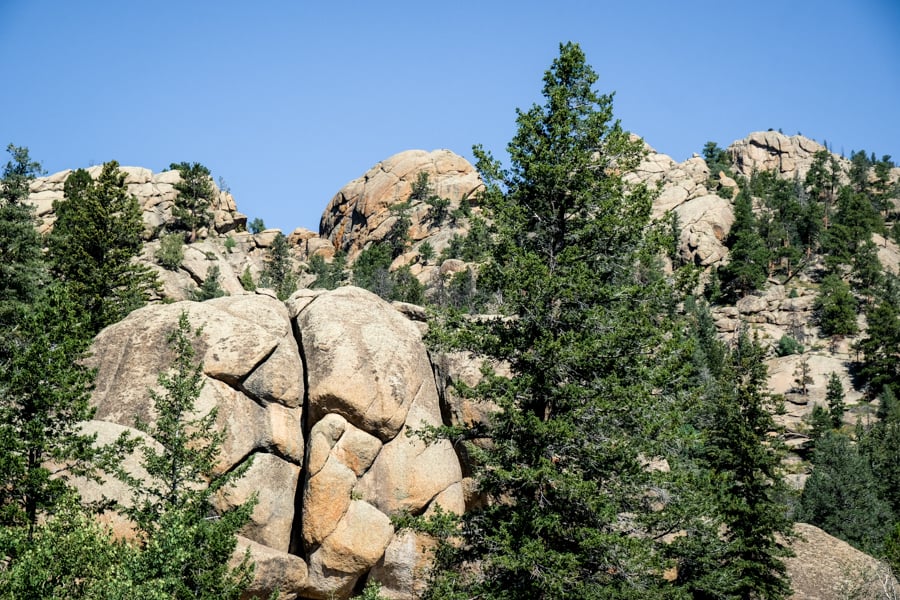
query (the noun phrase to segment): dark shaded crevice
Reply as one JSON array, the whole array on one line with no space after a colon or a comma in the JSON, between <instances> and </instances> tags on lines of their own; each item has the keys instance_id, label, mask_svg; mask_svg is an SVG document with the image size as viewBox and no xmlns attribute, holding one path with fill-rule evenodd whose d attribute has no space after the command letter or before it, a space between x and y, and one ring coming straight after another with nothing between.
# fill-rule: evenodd
<instances>
[{"instance_id":1,"label":"dark shaded crevice","mask_svg":"<svg viewBox=\"0 0 900 600\"><path fill-rule=\"evenodd\" d=\"M309 459L308 446L310 430L310 422L309 375L307 359L302 341L302 335L298 323L299 315L291 320L291 324L294 337L297 346L302 367L303 379L303 397L301 405L301 421L302 439L304 443L303 462L301 466L294 498L294 514L290 536L289 553L301 557L308 562L308 555L303 543L302 519L303 493L309 469L308 463ZM318 298L314 298L310 303L314 302Z\"/></svg>"},{"instance_id":2,"label":"dark shaded crevice","mask_svg":"<svg viewBox=\"0 0 900 600\"><path fill-rule=\"evenodd\" d=\"M448 359L443 352L435 354L427 350L428 359L431 364L438 396L442 425L449 427L453 425L452 409L447 390L454 385L449 370ZM463 478L472 476L472 461L465 444L450 442L459 464Z\"/></svg>"},{"instance_id":3,"label":"dark shaded crevice","mask_svg":"<svg viewBox=\"0 0 900 600\"><path fill-rule=\"evenodd\" d=\"M432 352L427 350L427 357L431 366L438 396L442 424L449 427L452 423L452 415L449 400L447 397L447 390L452 384L452 380L449 374L449 368L447 364L447 358L443 353L439 353L436 360Z\"/></svg>"}]
</instances>

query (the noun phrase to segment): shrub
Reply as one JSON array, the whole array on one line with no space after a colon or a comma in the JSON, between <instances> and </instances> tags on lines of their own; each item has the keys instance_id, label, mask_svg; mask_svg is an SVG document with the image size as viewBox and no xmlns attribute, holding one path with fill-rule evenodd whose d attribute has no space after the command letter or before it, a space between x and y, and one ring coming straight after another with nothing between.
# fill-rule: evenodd
<instances>
[{"instance_id":1,"label":"shrub","mask_svg":"<svg viewBox=\"0 0 900 600\"><path fill-rule=\"evenodd\" d=\"M177 270L180 266L184 257L183 244L184 246L184 238L182 234L178 233L164 235L160 240L160 246L155 255L160 265L169 270Z\"/></svg>"},{"instance_id":2,"label":"shrub","mask_svg":"<svg viewBox=\"0 0 900 600\"><path fill-rule=\"evenodd\" d=\"M252 220L249 225L249 230L252 234L256 234L260 233L266 229L263 219L257 217Z\"/></svg>"},{"instance_id":3,"label":"shrub","mask_svg":"<svg viewBox=\"0 0 900 600\"><path fill-rule=\"evenodd\" d=\"M244 270L239 278L239 281L244 289L251 292L256 290L256 286L249 265Z\"/></svg>"},{"instance_id":4,"label":"shrub","mask_svg":"<svg viewBox=\"0 0 900 600\"><path fill-rule=\"evenodd\" d=\"M804 347L794 338L788 335L783 335L779 340L776 349L776 354L780 357L803 353Z\"/></svg>"},{"instance_id":5,"label":"shrub","mask_svg":"<svg viewBox=\"0 0 900 600\"><path fill-rule=\"evenodd\" d=\"M224 242L224 246L228 254L230 254L236 246L236 242L232 236L228 236Z\"/></svg>"}]
</instances>

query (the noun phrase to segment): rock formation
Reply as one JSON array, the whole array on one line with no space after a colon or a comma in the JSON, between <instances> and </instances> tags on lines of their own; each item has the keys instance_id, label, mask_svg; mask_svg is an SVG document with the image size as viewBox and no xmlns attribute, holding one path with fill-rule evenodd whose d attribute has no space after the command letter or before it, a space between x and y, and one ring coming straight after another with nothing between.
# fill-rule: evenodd
<instances>
[{"instance_id":1,"label":"rock formation","mask_svg":"<svg viewBox=\"0 0 900 600\"><path fill-rule=\"evenodd\" d=\"M256 277L277 229L253 235L242 230L246 220L226 191L217 194L214 226L186 248L180 268L171 272L157 265L158 233L170 220L178 174L123 166L128 186L143 208L146 240L142 261L155 267L163 284L162 298L175 303L149 305L100 333L93 346L92 364L99 368L93 402L97 409L96 420L84 426L105 441L133 428L136 419L153 420L148 394L170 362L164 340L183 310L203 331L198 348L206 380L199 409L219 408L219 424L229 432L219 467L225 471L251 458L254 463L237 487L219 499L222 507L241 503L257 490L261 500L240 539L240 548L250 548L258 566L250 596L263 597L277 587L285 598L349 598L370 576L381 582L387 598L418 598L432 543L426 536L394 529L390 518L402 513L426 514L438 507L458 513L479 501L466 493L465 466L448 443L425 445L413 432L424 425L485 421L490 409L453 396L448 383L459 379L473 385L480 375L476 358L461 354L429 356L420 338L427 327L425 310L411 305L390 305L368 292L347 286L330 292L300 289L284 304L265 291L246 292L237 278L247 269ZM450 199L450 210L464 206L477 211L478 174L468 162L451 152L414 150L393 155L341 189L323 212L319 234L299 228L289 235L298 265L315 254L329 259L340 249L352 259L369 243L383 239L397 218L389 208L408 200L419 173L427 173L435 195ZM832 340L822 337L811 315L816 290L798 281L785 285L774 284L713 313L721 337L729 339L743 322L756 330L763 342L774 346L784 334L799 339L807 348L804 354L769 359L770 389L788 399L782 422L802 444L805 419L815 405L824 403L825 380L832 370L842 377L851 411L860 397L847 378L852 339ZM731 201L738 183L710 170L703 159L696 156L680 163L649 148L646 158L628 179L660 188L652 213L658 218L673 210L680 224L679 252L682 260L709 269L729 260L725 240L734 220ZM804 537L793 544L798 556L788 563L799 598L832 597L844 559L855 552L813 527L797 525ZM784 177L803 177L820 145L803 137L760 131L727 147L741 175L756 169L775 169ZM467 268L460 260L425 266L418 258L418 247L427 240L439 254L455 234L466 232L465 220L436 223L423 199L409 204L411 247L394 264L412 264L414 273L426 282L432 270L447 274ZM53 222L52 201L61 198L67 170L33 182L31 196L46 232ZM220 285L230 295L202 303L184 301L208 276L213 265L219 266ZM810 365L814 383L802 398L793 391L793 372L801 359ZM876 239L882 264L896 271L900 255L893 241ZM127 493L112 482L102 491L112 497ZM100 491L84 483L84 494L95 499ZM118 532L127 536L127 523L115 523ZM129 458L128 468L139 469L137 457ZM836 564L827 575L814 569ZM802 486L803 472L793 480Z\"/></svg>"},{"instance_id":2,"label":"rock formation","mask_svg":"<svg viewBox=\"0 0 900 600\"><path fill-rule=\"evenodd\" d=\"M252 465L236 486L218 499L222 507L239 504L258 491L259 499L240 545L252 548L259 572L252 593L263 595L280 585L283 598L348 598L359 581L376 566L389 598L414 598L423 579L410 576L427 562L428 540L409 531L395 532L390 518L405 512L420 514L438 506L459 514L464 508L460 463L448 441L427 445L412 433L424 425L441 425L438 392L418 327L374 294L347 286L328 293L301 291L286 305L266 295L242 295L211 300L146 306L99 334L92 348L91 363L98 368L97 385L91 400L98 410L90 429L107 432L104 439L134 426L136 419L154 420L148 389L157 389L157 376L168 368L171 357L164 340L184 310L194 327L203 327L197 347L206 381L197 407L203 412L218 407L218 425L228 432L218 469L226 471L252 458ZM125 494L125 490L112 486L103 489L106 495Z\"/></svg>"},{"instance_id":3,"label":"rock formation","mask_svg":"<svg viewBox=\"0 0 900 600\"><path fill-rule=\"evenodd\" d=\"M343 250L351 260L370 242L384 239L397 218L389 208L409 199L420 172L428 174L433 194L450 200L449 212L459 208L462 203L472 203L482 183L478 173L469 162L448 150L425 151L421 150L409 150L393 156L375 165L361 177L350 182L335 195L326 208L320 221L319 236L330 241L335 250ZM451 223L437 224L429 215L428 205L421 198L411 202L409 210L411 225L409 232L413 243L428 239L437 252L447 245L452 234L459 229Z\"/></svg>"}]
</instances>

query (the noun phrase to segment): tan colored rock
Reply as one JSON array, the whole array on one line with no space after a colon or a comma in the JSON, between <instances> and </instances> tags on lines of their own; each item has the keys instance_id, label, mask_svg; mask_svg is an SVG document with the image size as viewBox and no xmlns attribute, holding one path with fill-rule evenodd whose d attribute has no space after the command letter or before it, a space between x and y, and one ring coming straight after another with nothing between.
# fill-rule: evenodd
<instances>
[{"instance_id":1,"label":"tan colored rock","mask_svg":"<svg viewBox=\"0 0 900 600\"><path fill-rule=\"evenodd\" d=\"M96 338L90 364L99 368L92 400L98 408L97 418L129 425L136 416L147 416L146 401L148 388L156 388L158 375L168 368L173 356L166 348L165 339L177 322L180 312L186 310L193 327L204 327L196 346L206 375L230 384L238 383L276 349L279 339L251 321L234 317L208 303L182 302L173 304L148 306L133 312L123 321L102 331ZM254 296L260 304L269 301L260 296Z\"/></svg>"},{"instance_id":2,"label":"tan colored rock","mask_svg":"<svg viewBox=\"0 0 900 600\"><path fill-rule=\"evenodd\" d=\"M738 300L736 304L736 307L741 314L752 314L764 311L768 308L768 303L764 298L753 295L747 295Z\"/></svg>"},{"instance_id":3,"label":"tan colored rock","mask_svg":"<svg viewBox=\"0 0 900 600\"><path fill-rule=\"evenodd\" d=\"M224 511L248 502L255 494L257 502L251 514L250 522L241 529L241 534L247 538L273 549L285 552L289 551L294 514L295 496L297 488L300 467L269 453L258 453L253 456L253 462L247 471L234 487L224 491L215 502L216 508Z\"/></svg>"},{"instance_id":4,"label":"tan colored rock","mask_svg":"<svg viewBox=\"0 0 900 600\"><path fill-rule=\"evenodd\" d=\"M181 180L179 171L168 171L155 174L147 168L130 166L119 166L120 171L124 174L127 191L136 198L143 212L144 229L142 237L146 240L152 240L162 226L173 222L171 209L178 192L173 186ZM31 201L39 205L39 213L48 225L55 221L55 215L49 210L52 203L46 201L50 198L62 200L65 179L74 171L65 170L46 177L36 179L30 186L32 194ZM218 190L216 183L212 182L215 193L210 203L215 222L216 231L224 233L246 223L246 216L237 213L234 199L230 193ZM85 170L95 179L98 178L103 165L95 165ZM203 232L200 237L206 237L209 232Z\"/></svg>"},{"instance_id":5,"label":"tan colored rock","mask_svg":"<svg viewBox=\"0 0 900 600\"><path fill-rule=\"evenodd\" d=\"M795 555L784 560L793 591L792 600L828 600L842 598L897 598L900 594L900 587L885 565L842 541L809 524L798 523L793 526L797 536L789 545Z\"/></svg>"},{"instance_id":6,"label":"tan colored rock","mask_svg":"<svg viewBox=\"0 0 900 600\"><path fill-rule=\"evenodd\" d=\"M734 221L733 209L730 202L716 195L707 194L690 200L678 206L675 210L682 228L680 244L682 259L705 266L709 266L720 263L729 253L723 243Z\"/></svg>"},{"instance_id":7,"label":"tan colored rock","mask_svg":"<svg viewBox=\"0 0 900 600\"><path fill-rule=\"evenodd\" d=\"M276 237L283 233L278 229L267 229L254 235L254 239L257 246L263 248L268 248L272 246Z\"/></svg>"},{"instance_id":8,"label":"tan colored rock","mask_svg":"<svg viewBox=\"0 0 900 600\"><path fill-rule=\"evenodd\" d=\"M408 530L404 530L395 534L390 543L385 550L384 555L372 569L369 578L382 584L381 595L388 600L414 600L421 598L426 588L436 543L431 537Z\"/></svg>"},{"instance_id":9,"label":"tan colored rock","mask_svg":"<svg viewBox=\"0 0 900 600\"><path fill-rule=\"evenodd\" d=\"M308 576L308 570L306 562L300 557L268 547L238 535L238 543L233 557L230 563L232 567L237 566L244 557L248 549L255 565L253 581L242 596L242 600L271 598L273 592L278 591L280 600L295 600L298 596L298 592L307 584Z\"/></svg>"},{"instance_id":10,"label":"tan colored rock","mask_svg":"<svg viewBox=\"0 0 900 600\"><path fill-rule=\"evenodd\" d=\"M275 337L290 331L286 308L276 300L261 296L245 296L201 303L185 302L167 305L152 305L135 311L124 320L103 330L94 341L90 363L99 367L92 403L97 407L96 419L131 427L137 418L152 423L154 416L148 389L159 389L157 377L171 365L172 353L166 346L166 337L174 328L182 311L187 311L193 327L204 327L194 346L204 368L204 384L196 406L198 415L217 409L217 428L226 433L217 470L223 472L233 468L255 452L258 461L230 493L237 503L259 489L263 494L246 535L284 551L289 547L300 467L303 463L304 444L300 403L296 395L286 403L256 401L242 392L242 381L250 381L248 374L264 369L266 361L279 356L279 346L294 350L296 362L274 360L274 365L295 370L293 377L302 378L297 347L292 337Z\"/></svg>"},{"instance_id":11,"label":"tan colored rock","mask_svg":"<svg viewBox=\"0 0 900 600\"><path fill-rule=\"evenodd\" d=\"M315 421L330 412L340 414L355 426L384 440L394 438L403 426L410 405L423 394L434 393L434 384L426 352L417 328L379 297L367 291L352 287L342 287L317 297L298 314L297 321L301 335L308 373L310 417Z\"/></svg>"},{"instance_id":12,"label":"tan colored rock","mask_svg":"<svg viewBox=\"0 0 900 600\"><path fill-rule=\"evenodd\" d=\"M381 447L381 442L376 438L354 427L339 415L333 413L327 415L314 425L310 433L308 456L308 478L304 486L303 507L303 530L304 540L309 547L319 545L333 532L349 508L352 491L357 482L357 478L371 465Z\"/></svg>"},{"instance_id":13,"label":"tan colored rock","mask_svg":"<svg viewBox=\"0 0 900 600\"><path fill-rule=\"evenodd\" d=\"M337 528L309 557L309 575L307 583L301 592L304 596L315 599L348 598L356 581L382 557L393 533L389 518L383 513L366 502L353 499Z\"/></svg>"},{"instance_id":14,"label":"tan colored rock","mask_svg":"<svg viewBox=\"0 0 900 600\"><path fill-rule=\"evenodd\" d=\"M391 206L408 200L420 172L428 173L434 193L440 197L451 199L450 210L457 209L462 201L468 201L482 185L476 170L463 158L447 150L424 151L420 150L409 150L393 156L377 164L360 178L351 181L336 194L324 211L320 224L321 237L329 240L334 248L346 251L351 262L368 242L382 239L388 232L396 217L389 212ZM410 231L414 240L425 239L430 233L433 224L427 218L428 208L422 200L415 200L410 207L411 226ZM435 245L437 252L442 249Z\"/></svg>"},{"instance_id":15,"label":"tan colored rock","mask_svg":"<svg viewBox=\"0 0 900 600\"><path fill-rule=\"evenodd\" d=\"M774 171L787 179L798 177L803 179L813 162L815 153L820 150L825 150L825 147L812 140L799 135L789 137L776 131L753 132L744 139L733 142L727 149L735 164L735 171L748 178L754 170ZM846 159L836 156L842 166L850 164Z\"/></svg>"},{"instance_id":16,"label":"tan colored rock","mask_svg":"<svg viewBox=\"0 0 900 600\"><path fill-rule=\"evenodd\" d=\"M404 511L416 513L428 506L437 496L461 481L462 475L458 459L449 441L442 440L427 444L411 432L421 428L426 425L440 426L441 420L436 389L432 385L428 393L418 396L409 410L403 431L392 440L386 443L370 468L360 479L355 492L386 514L394 515ZM461 486L457 498L444 500L455 507L463 503Z\"/></svg>"}]
</instances>

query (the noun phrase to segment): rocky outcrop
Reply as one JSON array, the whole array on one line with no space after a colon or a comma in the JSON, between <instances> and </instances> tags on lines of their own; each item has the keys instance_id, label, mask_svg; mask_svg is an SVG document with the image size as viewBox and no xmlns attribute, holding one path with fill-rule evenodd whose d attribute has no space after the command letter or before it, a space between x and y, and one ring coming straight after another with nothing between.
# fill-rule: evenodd
<instances>
[{"instance_id":1,"label":"rocky outcrop","mask_svg":"<svg viewBox=\"0 0 900 600\"><path fill-rule=\"evenodd\" d=\"M822 145L801 135L787 136L779 132L769 131L752 133L744 139L733 142L727 149L738 173L747 177L754 171L774 171L785 179L804 178L813 162L815 153L821 150L828 150ZM837 156L842 166L846 168L848 161Z\"/></svg>"},{"instance_id":2,"label":"rocky outcrop","mask_svg":"<svg viewBox=\"0 0 900 600\"><path fill-rule=\"evenodd\" d=\"M711 174L704 160L696 156L681 163L676 163L673 159L646 146L647 155L634 172L626 175L626 180L635 183L640 182L659 190L652 208L652 216L656 219L662 218L667 212L674 212L677 216L681 231L679 242L679 251L682 261L708 267L720 263L727 255L727 249L723 243L734 221L731 201L712 192L707 186Z\"/></svg>"},{"instance_id":3,"label":"rocky outcrop","mask_svg":"<svg viewBox=\"0 0 900 600\"><path fill-rule=\"evenodd\" d=\"M320 221L319 236L328 240L334 250L343 250L351 261L369 242L385 239L397 218L389 209L409 199L420 173L428 173L433 194L451 201L447 211L451 212L460 207L461 203L471 203L482 184L476 169L463 158L447 150L424 151L410 150L395 155L375 165L361 177L348 183L335 195L326 208ZM409 232L413 244L429 238L431 244L438 253L446 246L453 232L459 228L449 221L441 224L435 222L424 199L417 199L410 202L409 213L411 224Z\"/></svg>"},{"instance_id":4,"label":"rocky outcrop","mask_svg":"<svg viewBox=\"0 0 900 600\"><path fill-rule=\"evenodd\" d=\"M228 432L217 469L226 472L251 459L252 464L236 486L217 497L220 510L245 502L254 492L260 499L242 533L241 548L250 548L259 569L249 597L265 597L278 586L285 598L349 598L358 582L375 567L388 584L390 598L413 598L420 591L409 574L420 571L429 558L427 539L408 532L395 532L390 518L405 512L421 514L439 507L460 514L464 508L461 467L449 442L426 444L413 433L424 426L442 424L438 392L419 328L405 316L370 292L347 287L330 292L300 291L286 304L261 294L224 297L202 303L184 302L146 306L97 335L90 361L99 371L92 399L97 419L85 426L105 441L134 426L136 419L151 423L155 417L148 389L158 389L157 377L168 369L172 356L164 341L184 310L194 327L203 327L195 345L206 382L197 404L200 413L217 408L217 425ZM127 503L130 498L127 488L111 483L103 487L103 494ZM99 497L99 491L88 482L80 482L86 497ZM125 466L140 475L139 457L134 455ZM128 535L127 522L112 523L120 535Z\"/></svg>"},{"instance_id":5,"label":"rocky outcrop","mask_svg":"<svg viewBox=\"0 0 900 600\"><path fill-rule=\"evenodd\" d=\"M143 213L144 229L144 240L150 240L160 228L172 221L172 207L177 194L175 185L181 181L180 173L176 170L154 173L147 168L123 166L119 170L124 174L128 193L136 197ZM64 201L64 183L73 170L69 169L48 176L35 179L30 186L30 201L36 206L36 214L41 220L40 229L42 233L49 230L55 220L53 209L53 201ZM213 229L220 234L243 228L246 224L246 216L238 212L235 201L230 192L221 190L213 183L215 194L211 206L213 217ZM102 169L101 164L85 169L96 180ZM205 237L211 232L203 230L198 233L201 238Z\"/></svg>"},{"instance_id":6,"label":"rocky outcrop","mask_svg":"<svg viewBox=\"0 0 900 600\"><path fill-rule=\"evenodd\" d=\"M786 558L785 562L793 590L792 600L828 600L836 598L896 598L900 593L900 585L891 575L888 567L882 563L812 525L797 523L794 527L795 538L788 544L795 556Z\"/></svg>"}]
</instances>

